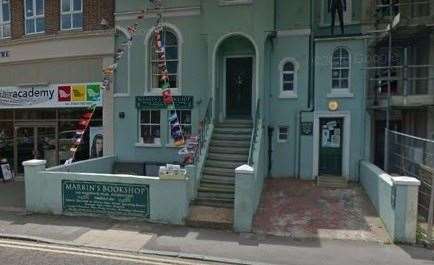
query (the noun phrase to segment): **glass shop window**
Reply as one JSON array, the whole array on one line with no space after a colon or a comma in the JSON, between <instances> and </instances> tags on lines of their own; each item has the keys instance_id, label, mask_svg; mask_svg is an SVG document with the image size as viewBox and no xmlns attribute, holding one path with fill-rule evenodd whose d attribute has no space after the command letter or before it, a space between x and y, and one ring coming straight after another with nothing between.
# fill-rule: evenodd
<instances>
[{"instance_id":1,"label":"glass shop window","mask_svg":"<svg viewBox=\"0 0 434 265\"><path fill-rule=\"evenodd\" d=\"M140 112L140 137L139 141L143 144L154 144L161 145L161 135L160 120L161 113L160 115L160 110L144 110Z\"/></svg>"}]
</instances>

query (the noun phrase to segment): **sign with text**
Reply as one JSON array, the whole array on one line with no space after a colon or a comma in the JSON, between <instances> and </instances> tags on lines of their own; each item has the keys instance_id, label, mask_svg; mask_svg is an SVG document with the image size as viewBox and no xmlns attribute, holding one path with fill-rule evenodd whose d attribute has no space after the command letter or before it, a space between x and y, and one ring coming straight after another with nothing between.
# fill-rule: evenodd
<instances>
[{"instance_id":1,"label":"sign with text","mask_svg":"<svg viewBox=\"0 0 434 265\"><path fill-rule=\"evenodd\" d=\"M136 98L136 107L139 109L167 109L167 105L163 103L163 97L161 96L139 96L137 97ZM193 109L193 96L173 96L173 99L176 109L182 109L184 110Z\"/></svg>"},{"instance_id":2,"label":"sign with text","mask_svg":"<svg viewBox=\"0 0 434 265\"><path fill-rule=\"evenodd\" d=\"M98 106L102 106L102 90L100 87L100 83L91 83L89 84L60 84L44 86L45 85L18 87L0 87L0 109L5 108L45 108L68 107L87 107L93 104Z\"/></svg>"},{"instance_id":3,"label":"sign with text","mask_svg":"<svg viewBox=\"0 0 434 265\"><path fill-rule=\"evenodd\" d=\"M102 182L76 181L62 180L62 198L63 212L68 214L116 216L121 217L128 217L149 218L150 210L149 203L149 185L129 184Z\"/></svg>"}]
</instances>

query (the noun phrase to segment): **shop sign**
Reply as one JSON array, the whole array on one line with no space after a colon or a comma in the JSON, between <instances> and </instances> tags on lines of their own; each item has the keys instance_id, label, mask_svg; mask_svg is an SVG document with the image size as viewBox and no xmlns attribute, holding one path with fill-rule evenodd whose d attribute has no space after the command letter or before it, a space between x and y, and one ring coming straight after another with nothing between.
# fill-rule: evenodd
<instances>
[{"instance_id":1,"label":"shop sign","mask_svg":"<svg viewBox=\"0 0 434 265\"><path fill-rule=\"evenodd\" d=\"M149 203L149 185L140 184L129 184L100 182L62 180L62 198L63 212L67 214L82 215L98 215L122 217L128 217L149 218L150 210Z\"/></svg>"},{"instance_id":2,"label":"shop sign","mask_svg":"<svg viewBox=\"0 0 434 265\"><path fill-rule=\"evenodd\" d=\"M167 109L167 105L163 103L163 97L161 96L138 96L140 97L136 97L136 107L139 109ZM193 96L173 96L173 98L174 104L176 109L182 109L184 110L193 109Z\"/></svg>"},{"instance_id":3,"label":"shop sign","mask_svg":"<svg viewBox=\"0 0 434 265\"><path fill-rule=\"evenodd\" d=\"M309 136L313 134L313 122L301 122L301 127L300 125L301 133L302 135Z\"/></svg>"},{"instance_id":4,"label":"shop sign","mask_svg":"<svg viewBox=\"0 0 434 265\"><path fill-rule=\"evenodd\" d=\"M45 108L68 107L83 107L95 104L98 106L102 106L102 90L100 87L100 83L91 83L89 84L61 84L45 86L8 87L0 87L0 108Z\"/></svg>"}]
</instances>

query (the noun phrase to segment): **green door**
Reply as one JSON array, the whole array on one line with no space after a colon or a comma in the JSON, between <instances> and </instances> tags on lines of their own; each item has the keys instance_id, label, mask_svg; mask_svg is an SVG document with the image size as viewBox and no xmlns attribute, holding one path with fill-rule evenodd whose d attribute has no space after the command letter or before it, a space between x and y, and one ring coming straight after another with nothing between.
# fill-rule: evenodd
<instances>
[{"instance_id":1,"label":"green door","mask_svg":"<svg viewBox=\"0 0 434 265\"><path fill-rule=\"evenodd\" d=\"M319 164L319 175L323 175L342 176L342 154L343 132L343 118L321 118L320 121L320 131Z\"/></svg>"},{"instance_id":2,"label":"green door","mask_svg":"<svg viewBox=\"0 0 434 265\"><path fill-rule=\"evenodd\" d=\"M252 74L253 58L249 57L240 57L238 58L227 58L226 63L226 99L227 117L251 117L252 85Z\"/></svg>"}]
</instances>

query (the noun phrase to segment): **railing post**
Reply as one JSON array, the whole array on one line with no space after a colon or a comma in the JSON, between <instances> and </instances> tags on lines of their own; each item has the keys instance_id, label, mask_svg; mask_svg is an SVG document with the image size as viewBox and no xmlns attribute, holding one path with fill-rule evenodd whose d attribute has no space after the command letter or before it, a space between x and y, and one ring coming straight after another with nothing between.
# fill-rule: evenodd
<instances>
[{"instance_id":1,"label":"railing post","mask_svg":"<svg viewBox=\"0 0 434 265\"><path fill-rule=\"evenodd\" d=\"M251 232L252 228L253 219L255 208L254 210L255 201L253 197L256 193L255 188L255 183L254 170L251 166L247 165L243 165L235 169L235 190L234 213L234 222L233 227L235 232Z\"/></svg>"}]
</instances>

